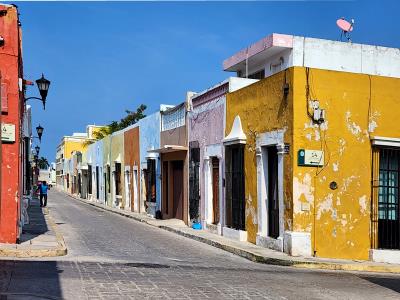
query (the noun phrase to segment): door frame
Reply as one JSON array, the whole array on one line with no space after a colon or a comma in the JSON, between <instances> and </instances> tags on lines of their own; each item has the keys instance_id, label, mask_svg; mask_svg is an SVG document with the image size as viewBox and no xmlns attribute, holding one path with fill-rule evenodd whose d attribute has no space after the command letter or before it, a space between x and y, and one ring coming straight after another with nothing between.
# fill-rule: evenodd
<instances>
[{"instance_id":1,"label":"door frame","mask_svg":"<svg viewBox=\"0 0 400 300\"><path fill-rule=\"evenodd\" d=\"M256 141L257 178L257 204L258 230L256 240L256 244L259 245L280 251L283 251L284 226L284 186L283 188L284 162L285 147L284 140L284 130L277 130L275 131L265 132L260 134ZM277 147L278 165L278 191L279 213L279 235L276 239L269 236L268 197L268 179L266 177L268 165L266 147L273 147L273 146Z\"/></svg>"},{"instance_id":2,"label":"door frame","mask_svg":"<svg viewBox=\"0 0 400 300\"><path fill-rule=\"evenodd\" d=\"M125 193L125 209L127 210L131 210L131 177L133 177L131 174L130 167L129 165L124 167L124 175Z\"/></svg>"},{"instance_id":3,"label":"door frame","mask_svg":"<svg viewBox=\"0 0 400 300\"><path fill-rule=\"evenodd\" d=\"M133 166L132 171L132 176L133 200L133 208L135 212L140 212L142 211L140 206L139 191L138 179L139 175L139 171L137 166Z\"/></svg>"},{"instance_id":4,"label":"door frame","mask_svg":"<svg viewBox=\"0 0 400 300\"><path fill-rule=\"evenodd\" d=\"M204 209L203 214L204 218L203 223L203 228L207 228L207 224L208 225L212 224L213 208L213 198L212 169L212 158L214 157L219 160L219 202L219 221L217 227L218 234L222 234L222 227L225 226L225 209L224 211L225 203L225 199L223 194L224 162L222 153L223 151L223 144L218 144L216 145L210 145L205 147L203 160L204 188L204 203L203 205Z\"/></svg>"}]
</instances>

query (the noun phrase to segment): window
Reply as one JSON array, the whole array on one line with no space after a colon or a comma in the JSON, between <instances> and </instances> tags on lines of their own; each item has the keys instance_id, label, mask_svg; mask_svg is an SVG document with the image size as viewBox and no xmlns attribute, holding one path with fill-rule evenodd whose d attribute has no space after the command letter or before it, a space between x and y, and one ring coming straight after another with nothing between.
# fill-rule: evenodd
<instances>
[{"instance_id":1,"label":"window","mask_svg":"<svg viewBox=\"0 0 400 300\"><path fill-rule=\"evenodd\" d=\"M248 78L251 79L261 79L265 78L265 70L263 69L259 71L249 75Z\"/></svg>"},{"instance_id":2,"label":"window","mask_svg":"<svg viewBox=\"0 0 400 300\"><path fill-rule=\"evenodd\" d=\"M388 148L379 150L379 166L378 189L378 248L391 249L400 249L400 232L399 209L399 192L400 158L400 150Z\"/></svg>"}]
</instances>

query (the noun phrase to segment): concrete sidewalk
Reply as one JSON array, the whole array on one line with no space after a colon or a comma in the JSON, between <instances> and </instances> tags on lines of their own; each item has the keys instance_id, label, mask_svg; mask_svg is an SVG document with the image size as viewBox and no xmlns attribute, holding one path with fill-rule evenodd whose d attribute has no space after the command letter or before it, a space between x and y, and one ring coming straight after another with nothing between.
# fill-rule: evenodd
<instances>
[{"instance_id":1,"label":"concrete sidewalk","mask_svg":"<svg viewBox=\"0 0 400 300\"><path fill-rule=\"evenodd\" d=\"M68 196L89 205L121 215L149 225L157 227L210 245L224 250L253 261L267 264L298 267L299 268L356 271L380 272L385 273L400 273L400 265L395 264L379 263L368 261L342 260L336 259L327 259L311 257L310 258L289 256L285 253L258 246L248 242L242 242L234 240L203 230L195 230L185 225L183 221L175 219L165 220L157 220L151 217L141 214L119 209L112 208L101 204L90 201L65 193Z\"/></svg>"},{"instance_id":2,"label":"concrete sidewalk","mask_svg":"<svg viewBox=\"0 0 400 300\"><path fill-rule=\"evenodd\" d=\"M47 257L62 256L67 254L67 249L62 236L57 230L57 226L50 216L47 208L41 208L38 199L35 198L30 201L30 205L28 209L29 223L24 225L19 244L8 244L0 243L0 256L25 258L30 257Z\"/></svg>"}]
</instances>

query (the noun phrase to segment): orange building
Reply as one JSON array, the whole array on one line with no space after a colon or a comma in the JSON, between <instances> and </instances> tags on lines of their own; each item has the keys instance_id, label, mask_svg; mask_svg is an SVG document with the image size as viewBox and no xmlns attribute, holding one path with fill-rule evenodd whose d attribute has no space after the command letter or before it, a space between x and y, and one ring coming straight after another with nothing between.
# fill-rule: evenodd
<instances>
[{"instance_id":1,"label":"orange building","mask_svg":"<svg viewBox=\"0 0 400 300\"><path fill-rule=\"evenodd\" d=\"M0 7L0 61L1 83L1 107L2 139L0 156L1 162L1 172L0 176L1 188L0 211L0 242L7 243L16 243L20 232L20 208L22 189L22 174L23 156L20 149L24 149L20 129L25 111L24 98L24 92L25 88L23 78L22 50L21 45L21 28L19 23L17 7L10 5L6 5L2 4Z\"/></svg>"}]
</instances>

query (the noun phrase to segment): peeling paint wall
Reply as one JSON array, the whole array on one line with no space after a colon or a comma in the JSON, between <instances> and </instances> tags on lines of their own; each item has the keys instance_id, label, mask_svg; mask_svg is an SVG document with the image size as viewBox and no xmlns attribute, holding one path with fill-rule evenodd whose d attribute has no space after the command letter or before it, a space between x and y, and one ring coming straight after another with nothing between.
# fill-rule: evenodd
<instances>
[{"instance_id":1,"label":"peeling paint wall","mask_svg":"<svg viewBox=\"0 0 400 300\"><path fill-rule=\"evenodd\" d=\"M310 69L309 76L310 98L319 100L320 107L326 110L326 122L321 125L314 124L307 115L306 109L307 105L306 94L307 79L305 68L294 67L294 105L293 154L302 149L323 150L325 157L325 165L319 168L298 166L297 161L293 159L293 230L311 232L312 243L316 256L322 257L360 259L368 259L370 246L371 165L372 164L370 139L377 136L400 138L400 127L396 125L400 114L398 109L400 98L398 94L400 79L315 69ZM329 184L335 180L338 189L331 189Z\"/></svg>"},{"instance_id":2,"label":"peeling paint wall","mask_svg":"<svg viewBox=\"0 0 400 300\"><path fill-rule=\"evenodd\" d=\"M256 235L258 230L257 219L257 180L256 140L260 133L281 129L285 129L284 139L285 143L291 143L292 135L292 92L286 98L283 93L283 87L286 81L289 85L291 91L293 74L293 70L291 69L281 72L237 91L227 95L226 110L226 124L225 135L228 135L231 130L234 119L238 114L241 119L243 130L247 138L247 143L245 147L245 185L246 207L246 230L248 234L248 242L256 243ZM291 155L284 155L284 188L285 220L285 229L291 230L292 209L291 207L292 193L292 166Z\"/></svg>"}]
</instances>

